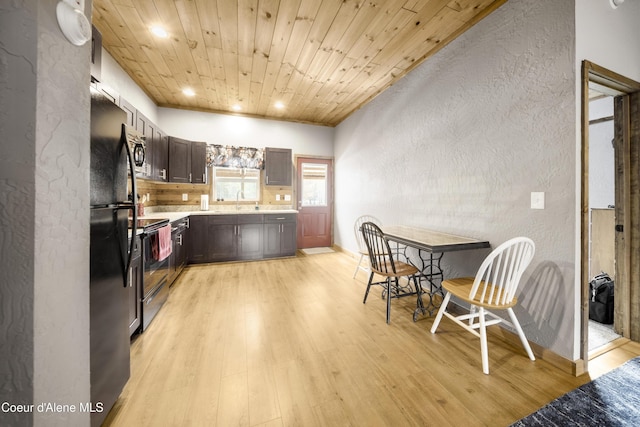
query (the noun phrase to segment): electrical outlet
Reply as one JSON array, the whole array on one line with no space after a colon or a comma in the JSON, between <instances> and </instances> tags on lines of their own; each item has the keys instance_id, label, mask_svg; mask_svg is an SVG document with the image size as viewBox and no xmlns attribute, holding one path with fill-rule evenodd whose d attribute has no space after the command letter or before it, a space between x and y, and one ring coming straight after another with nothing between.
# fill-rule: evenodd
<instances>
[{"instance_id":1,"label":"electrical outlet","mask_svg":"<svg viewBox=\"0 0 640 427\"><path fill-rule=\"evenodd\" d=\"M187 193L183 193L182 196L182 201L188 201L188 195Z\"/></svg>"},{"instance_id":2,"label":"electrical outlet","mask_svg":"<svg viewBox=\"0 0 640 427\"><path fill-rule=\"evenodd\" d=\"M280 201L281 199L281 198L280 194L276 194L275 199L277 200L275 201Z\"/></svg>"},{"instance_id":3,"label":"electrical outlet","mask_svg":"<svg viewBox=\"0 0 640 427\"><path fill-rule=\"evenodd\" d=\"M284 200L287 201L291 201L291 196L290 194L286 194L285 196L284 194Z\"/></svg>"}]
</instances>

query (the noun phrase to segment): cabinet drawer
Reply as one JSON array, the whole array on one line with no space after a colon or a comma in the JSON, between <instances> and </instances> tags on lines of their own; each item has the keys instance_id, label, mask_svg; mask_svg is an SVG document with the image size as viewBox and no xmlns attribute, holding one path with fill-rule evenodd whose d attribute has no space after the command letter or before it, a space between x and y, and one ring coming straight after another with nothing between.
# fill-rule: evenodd
<instances>
[{"instance_id":1,"label":"cabinet drawer","mask_svg":"<svg viewBox=\"0 0 640 427\"><path fill-rule=\"evenodd\" d=\"M297 214L293 213L287 213L285 214L268 214L264 215L264 222L267 223L272 223L277 222L275 223L286 222L295 222L296 220Z\"/></svg>"},{"instance_id":2,"label":"cabinet drawer","mask_svg":"<svg viewBox=\"0 0 640 427\"><path fill-rule=\"evenodd\" d=\"M212 215L208 216L208 222L210 225L214 224L236 224L237 222L237 215Z\"/></svg>"},{"instance_id":3,"label":"cabinet drawer","mask_svg":"<svg viewBox=\"0 0 640 427\"><path fill-rule=\"evenodd\" d=\"M263 223L263 215L261 214L241 214L237 215L237 223L240 224L259 224Z\"/></svg>"}]
</instances>

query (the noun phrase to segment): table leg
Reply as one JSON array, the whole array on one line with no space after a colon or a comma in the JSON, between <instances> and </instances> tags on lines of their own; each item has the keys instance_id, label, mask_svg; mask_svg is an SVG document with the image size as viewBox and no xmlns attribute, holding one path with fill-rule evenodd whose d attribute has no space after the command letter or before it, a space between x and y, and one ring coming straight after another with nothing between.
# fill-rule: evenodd
<instances>
[{"instance_id":1,"label":"table leg","mask_svg":"<svg viewBox=\"0 0 640 427\"><path fill-rule=\"evenodd\" d=\"M405 254L409 263L415 266L419 271L417 278L416 290L418 294L417 308L414 313L414 321L416 321L419 313L432 315L440 306L440 304L436 305L434 298L435 294L441 297L440 301L445 297L441 285L443 278L443 272L441 266L441 260L444 253L435 253L418 249L418 258L415 262L406 255L406 247ZM425 294L429 296L429 301L425 308L422 297ZM428 291L425 291L425 287L428 283Z\"/></svg>"}]
</instances>

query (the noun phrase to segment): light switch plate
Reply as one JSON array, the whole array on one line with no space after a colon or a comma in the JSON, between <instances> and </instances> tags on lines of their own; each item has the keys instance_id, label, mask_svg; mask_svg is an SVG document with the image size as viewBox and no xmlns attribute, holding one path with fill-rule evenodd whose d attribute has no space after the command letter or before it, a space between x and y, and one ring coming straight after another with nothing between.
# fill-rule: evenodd
<instances>
[{"instance_id":1,"label":"light switch plate","mask_svg":"<svg viewBox=\"0 0 640 427\"><path fill-rule=\"evenodd\" d=\"M280 201L281 197L280 199L280 194L276 194L275 199L277 200L275 201Z\"/></svg>"},{"instance_id":2,"label":"light switch plate","mask_svg":"<svg viewBox=\"0 0 640 427\"><path fill-rule=\"evenodd\" d=\"M284 196L284 200L287 201L291 201L291 195L287 194L285 195Z\"/></svg>"},{"instance_id":3,"label":"light switch plate","mask_svg":"<svg viewBox=\"0 0 640 427\"><path fill-rule=\"evenodd\" d=\"M531 192L531 209L545 209L545 193L543 192Z\"/></svg>"},{"instance_id":4,"label":"light switch plate","mask_svg":"<svg viewBox=\"0 0 640 427\"><path fill-rule=\"evenodd\" d=\"M188 193L183 193L182 196L182 201L188 201Z\"/></svg>"}]
</instances>

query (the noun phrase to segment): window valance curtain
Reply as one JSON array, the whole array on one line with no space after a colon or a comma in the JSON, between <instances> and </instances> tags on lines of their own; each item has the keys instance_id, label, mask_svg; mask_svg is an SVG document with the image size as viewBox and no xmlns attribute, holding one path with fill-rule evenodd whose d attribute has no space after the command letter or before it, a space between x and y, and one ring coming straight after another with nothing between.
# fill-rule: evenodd
<instances>
[{"instance_id":1,"label":"window valance curtain","mask_svg":"<svg viewBox=\"0 0 640 427\"><path fill-rule=\"evenodd\" d=\"M207 145L207 166L243 168L256 169L263 169L264 161L264 150L250 147L240 147L216 145Z\"/></svg>"}]
</instances>

